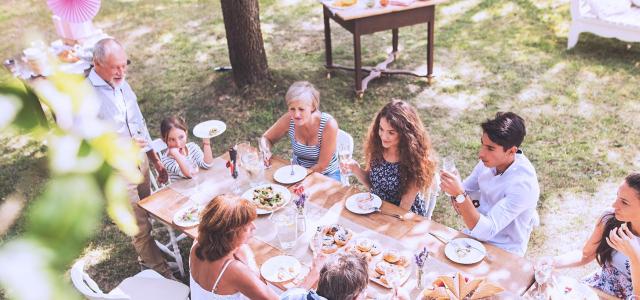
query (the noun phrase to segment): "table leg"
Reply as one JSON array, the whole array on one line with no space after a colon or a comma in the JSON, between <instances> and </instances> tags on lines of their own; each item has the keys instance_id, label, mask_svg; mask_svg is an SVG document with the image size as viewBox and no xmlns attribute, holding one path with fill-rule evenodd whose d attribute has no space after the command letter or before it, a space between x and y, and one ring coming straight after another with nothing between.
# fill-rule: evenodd
<instances>
[{"instance_id":1,"label":"table leg","mask_svg":"<svg viewBox=\"0 0 640 300\"><path fill-rule=\"evenodd\" d=\"M393 28L392 31L392 52L393 52L395 57L397 58L398 44L399 37L398 36L399 29L397 28Z\"/></svg>"},{"instance_id":2,"label":"table leg","mask_svg":"<svg viewBox=\"0 0 640 300\"><path fill-rule=\"evenodd\" d=\"M433 76L433 67L434 45L434 32L435 20L435 16L433 16L431 20L427 22L428 28L428 38L427 61L427 67L428 69L427 76L429 84L431 84Z\"/></svg>"},{"instance_id":3,"label":"table leg","mask_svg":"<svg viewBox=\"0 0 640 300\"><path fill-rule=\"evenodd\" d=\"M326 67L329 68L333 66L332 61L332 48L331 41L330 18L330 13L326 7L323 7L324 23L325 45L325 59ZM331 70L327 70L327 77L330 78L331 74Z\"/></svg>"},{"instance_id":4,"label":"table leg","mask_svg":"<svg viewBox=\"0 0 640 300\"><path fill-rule=\"evenodd\" d=\"M353 36L354 50L355 72L355 83L356 95L360 98L363 92L362 88L362 83L361 78L362 80L361 59L361 52L360 33L357 24L354 28Z\"/></svg>"}]
</instances>

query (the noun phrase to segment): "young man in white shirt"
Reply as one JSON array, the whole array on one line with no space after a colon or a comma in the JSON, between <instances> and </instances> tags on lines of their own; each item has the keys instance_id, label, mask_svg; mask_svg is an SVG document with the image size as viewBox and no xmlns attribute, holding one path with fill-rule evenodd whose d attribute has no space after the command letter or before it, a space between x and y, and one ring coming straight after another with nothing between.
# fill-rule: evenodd
<instances>
[{"instance_id":1,"label":"young man in white shirt","mask_svg":"<svg viewBox=\"0 0 640 300\"><path fill-rule=\"evenodd\" d=\"M457 175L446 171L441 171L441 189L451 196L453 205L467 227L464 232L479 240L488 242L517 255L524 256L533 227L539 222L536 208L540 192L536 173L533 166L519 148L526 134L524 120L513 112L499 113L495 117L481 124L483 131L480 150L478 155L480 160L469 176L462 183Z\"/></svg>"}]
</instances>

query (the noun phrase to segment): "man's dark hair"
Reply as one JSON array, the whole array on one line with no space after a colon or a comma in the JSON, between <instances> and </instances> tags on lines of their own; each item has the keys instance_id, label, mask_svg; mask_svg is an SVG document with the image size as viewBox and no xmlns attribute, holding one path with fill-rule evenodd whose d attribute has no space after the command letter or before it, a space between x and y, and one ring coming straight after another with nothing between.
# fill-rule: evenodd
<instances>
[{"instance_id":1,"label":"man's dark hair","mask_svg":"<svg viewBox=\"0 0 640 300\"><path fill-rule=\"evenodd\" d=\"M514 146L519 148L527 132L526 131L524 120L516 114L512 112L498 112L494 119L489 119L481 124L484 133L486 133L491 141L503 147L504 152Z\"/></svg>"}]
</instances>

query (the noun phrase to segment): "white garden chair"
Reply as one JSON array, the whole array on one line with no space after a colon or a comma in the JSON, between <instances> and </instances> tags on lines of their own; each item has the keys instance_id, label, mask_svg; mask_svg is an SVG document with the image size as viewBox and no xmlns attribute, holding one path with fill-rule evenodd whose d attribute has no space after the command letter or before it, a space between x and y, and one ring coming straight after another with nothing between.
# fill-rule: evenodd
<instances>
[{"instance_id":1,"label":"white garden chair","mask_svg":"<svg viewBox=\"0 0 640 300\"><path fill-rule=\"evenodd\" d=\"M85 297L90 300L182 300L189 299L189 287L177 281L167 279L158 273L152 270L145 270L137 274L122 281L118 286L108 293L103 292L84 270L85 263L85 259L80 259L75 263L70 271L70 277L75 288Z\"/></svg>"},{"instance_id":2,"label":"white garden chair","mask_svg":"<svg viewBox=\"0 0 640 300\"><path fill-rule=\"evenodd\" d=\"M339 155L343 154L344 150L349 152L349 157L353 157L352 156L354 148L354 142L352 136L348 133L340 129L339 129L337 137L336 148ZM345 176L341 179L343 186L349 186L349 180L347 176Z\"/></svg>"},{"instance_id":3,"label":"white garden chair","mask_svg":"<svg viewBox=\"0 0 640 300\"><path fill-rule=\"evenodd\" d=\"M175 261L170 261L169 265L176 266L180 273L180 275L184 277L185 273L182 257L178 244L178 242L187 236L183 233L177 236L176 236L175 232L169 224L162 223L163 227L168 231L169 240L167 243L163 243L157 240L154 240L159 249L170 257ZM167 147L167 146L162 139L158 139L152 140L151 147L161 159ZM150 169L151 191L153 194L165 186L158 183L156 173ZM150 218L153 224L155 222L155 218Z\"/></svg>"}]
</instances>

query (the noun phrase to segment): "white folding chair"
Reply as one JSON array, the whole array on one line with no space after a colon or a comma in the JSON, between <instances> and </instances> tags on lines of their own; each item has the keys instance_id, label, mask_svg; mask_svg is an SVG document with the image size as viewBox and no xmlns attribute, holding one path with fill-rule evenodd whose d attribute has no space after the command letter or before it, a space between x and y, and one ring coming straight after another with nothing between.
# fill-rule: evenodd
<instances>
[{"instance_id":1,"label":"white folding chair","mask_svg":"<svg viewBox=\"0 0 640 300\"><path fill-rule=\"evenodd\" d=\"M85 263L85 259L80 259L75 263L70 271L70 277L75 288L85 297L90 300L149 300L153 299L160 300L173 300L178 299L183 300L189 300L189 287L177 281L167 279L158 273L152 270L146 270L124 280L118 286L108 293L103 292L84 270Z\"/></svg>"},{"instance_id":2,"label":"white folding chair","mask_svg":"<svg viewBox=\"0 0 640 300\"><path fill-rule=\"evenodd\" d=\"M185 273L182 257L178 244L178 242L186 237L185 233L176 236L175 232L172 227L168 224L161 222L163 226L168 232L169 240L167 243L163 243L157 240L154 240L159 249L174 260L168 264L176 266L182 276L184 277ZM151 147L160 158L165 155L164 153L167 148L167 146L162 139L159 138L152 141ZM162 185L158 182L156 173L150 169L151 192L154 193L170 183L170 179L166 184ZM150 218L152 224L156 222L154 218Z\"/></svg>"},{"instance_id":3,"label":"white folding chair","mask_svg":"<svg viewBox=\"0 0 640 300\"><path fill-rule=\"evenodd\" d=\"M428 219L431 219L436 205L438 196L440 191L440 177L437 171L433 176L433 180L431 186L427 189L426 193L428 194L424 195L425 201L425 207L426 213L425 217Z\"/></svg>"},{"instance_id":4,"label":"white folding chair","mask_svg":"<svg viewBox=\"0 0 640 300\"><path fill-rule=\"evenodd\" d=\"M354 144L352 136L348 133L340 129L339 129L337 137L336 145L336 149L339 155L344 155L346 150L348 153L348 157L352 156L354 148ZM348 176L341 176L341 181L344 187L349 185L349 180Z\"/></svg>"},{"instance_id":5,"label":"white folding chair","mask_svg":"<svg viewBox=\"0 0 640 300\"><path fill-rule=\"evenodd\" d=\"M350 149L350 154L352 155L353 154L354 146L354 142L352 136L348 133L341 129L339 129L337 137L336 149Z\"/></svg>"}]
</instances>

